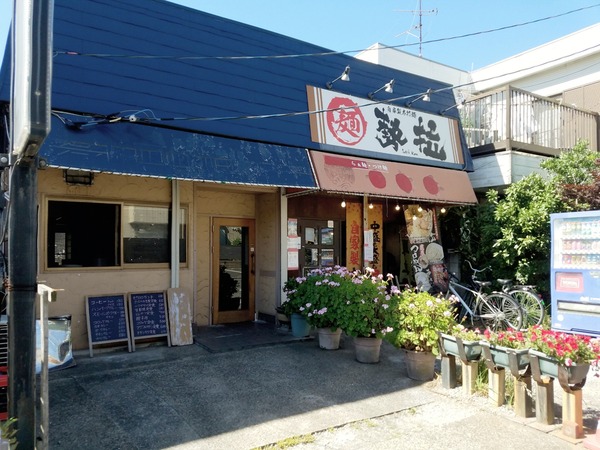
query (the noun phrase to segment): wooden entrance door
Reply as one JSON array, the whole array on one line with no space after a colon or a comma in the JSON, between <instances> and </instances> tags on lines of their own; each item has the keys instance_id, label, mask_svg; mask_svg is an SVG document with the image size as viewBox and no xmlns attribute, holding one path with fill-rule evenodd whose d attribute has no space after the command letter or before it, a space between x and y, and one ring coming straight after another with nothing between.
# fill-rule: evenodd
<instances>
[{"instance_id":1,"label":"wooden entrance door","mask_svg":"<svg viewBox=\"0 0 600 450\"><path fill-rule=\"evenodd\" d=\"M255 305L254 294L255 262L255 232L253 219L215 218L213 222L213 253L212 296L213 324L250 321L254 319Z\"/></svg>"}]
</instances>

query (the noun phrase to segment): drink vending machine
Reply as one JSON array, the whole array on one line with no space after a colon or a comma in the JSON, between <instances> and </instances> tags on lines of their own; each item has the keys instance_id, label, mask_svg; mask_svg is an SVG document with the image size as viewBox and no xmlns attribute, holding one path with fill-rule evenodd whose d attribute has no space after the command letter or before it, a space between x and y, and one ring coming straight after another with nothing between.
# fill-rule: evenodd
<instances>
[{"instance_id":1,"label":"drink vending machine","mask_svg":"<svg viewBox=\"0 0 600 450\"><path fill-rule=\"evenodd\" d=\"M581 212L551 214L551 307L552 329L560 331L572 332L594 336L600 336L600 211L585 211Z\"/></svg>"}]
</instances>

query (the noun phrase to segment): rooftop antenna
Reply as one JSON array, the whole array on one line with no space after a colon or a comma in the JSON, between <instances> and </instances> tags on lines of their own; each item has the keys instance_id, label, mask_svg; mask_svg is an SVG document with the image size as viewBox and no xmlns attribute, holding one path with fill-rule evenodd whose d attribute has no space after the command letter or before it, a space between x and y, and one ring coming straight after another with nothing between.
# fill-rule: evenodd
<instances>
[{"instance_id":1,"label":"rooftop antenna","mask_svg":"<svg viewBox=\"0 0 600 450\"><path fill-rule=\"evenodd\" d=\"M404 32L397 35L396 37L404 34L408 34L414 37L419 37L419 57L422 57L422 19L423 15L433 15L437 14L438 10L437 9L425 10L422 9L422 0L418 0L418 10L395 10L401 12L418 13L419 19L419 23L408 30ZM418 29L419 32L418 36L410 32L411 29Z\"/></svg>"}]
</instances>

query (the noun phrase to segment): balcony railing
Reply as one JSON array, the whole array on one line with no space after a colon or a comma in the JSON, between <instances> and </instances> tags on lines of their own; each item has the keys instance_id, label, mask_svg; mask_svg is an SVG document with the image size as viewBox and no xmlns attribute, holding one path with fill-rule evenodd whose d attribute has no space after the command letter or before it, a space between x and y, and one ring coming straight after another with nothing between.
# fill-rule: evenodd
<instances>
[{"instance_id":1,"label":"balcony railing","mask_svg":"<svg viewBox=\"0 0 600 450\"><path fill-rule=\"evenodd\" d=\"M557 101L535 95L525 91L508 86L508 87L475 98L466 102L461 112L461 120L467 143L473 154L478 154L510 149L551 156L573 147L581 140L587 141L591 149L598 149L598 114L564 105Z\"/></svg>"}]
</instances>

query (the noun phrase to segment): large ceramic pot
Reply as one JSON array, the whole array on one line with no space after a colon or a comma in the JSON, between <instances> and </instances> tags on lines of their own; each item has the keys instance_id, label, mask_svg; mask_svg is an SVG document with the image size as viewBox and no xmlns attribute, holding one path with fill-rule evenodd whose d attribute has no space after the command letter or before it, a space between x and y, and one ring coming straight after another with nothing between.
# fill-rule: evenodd
<instances>
[{"instance_id":1,"label":"large ceramic pot","mask_svg":"<svg viewBox=\"0 0 600 450\"><path fill-rule=\"evenodd\" d=\"M540 375L555 378L559 378L559 371L562 371L565 376L565 380L564 381L571 385L581 384L585 382L590 366L589 364L574 364L570 366L561 365L556 359L536 350L530 349L528 353L536 357L539 368Z\"/></svg>"},{"instance_id":2,"label":"large ceramic pot","mask_svg":"<svg viewBox=\"0 0 600 450\"><path fill-rule=\"evenodd\" d=\"M481 345L479 341L473 341L463 340L454 336L442 333L438 333L440 337L439 342L440 350L443 355L452 355L458 357L462 360L471 361L475 361L479 359L482 349Z\"/></svg>"},{"instance_id":3,"label":"large ceramic pot","mask_svg":"<svg viewBox=\"0 0 600 450\"><path fill-rule=\"evenodd\" d=\"M291 322L292 335L295 337L305 337L309 335L311 327L307 321L305 317L300 314L291 314L290 320Z\"/></svg>"},{"instance_id":4,"label":"large ceramic pot","mask_svg":"<svg viewBox=\"0 0 600 450\"><path fill-rule=\"evenodd\" d=\"M407 370L408 377L414 380L421 381L428 381L433 379L435 374L435 368L436 356L431 352L418 352L410 350L402 349Z\"/></svg>"},{"instance_id":5,"label":"large ceramic pot","mask_svg":"<svg viewBox=\"0 0 600 450\"><path fill-rule=\"evenodd\" d=\"M340 339L342 331L340 328L333 329L329 328L318 328L317 330L320 348L327 350L335 350L339 348L340 343Z\"/></svg>"},{"instance_id":6,"label":"large ceramic pot","mask_svg":"<svg viewBox=\"0 0 600 450\"><path fill-rule=\"evenodd\" d=\"M365 337L354 337L355 353L355 357L357 361L361 363L365 363L369 364L378 363L380 359L380 352L382 341L383 340L379 338Z\"/></svg>"}]
</instances>

